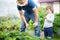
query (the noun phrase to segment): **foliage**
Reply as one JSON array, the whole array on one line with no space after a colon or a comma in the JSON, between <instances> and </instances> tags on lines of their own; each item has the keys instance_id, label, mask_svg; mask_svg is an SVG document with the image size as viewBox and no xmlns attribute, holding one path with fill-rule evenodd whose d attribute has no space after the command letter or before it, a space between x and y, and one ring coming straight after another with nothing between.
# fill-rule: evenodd
<instances>
[{"instance_id":1,"label":"foliage","mask_svg":"<svg viewBox=\"0 0 60 40\"><path fill-rule=\"evenodd\" d=\"M60 33L59 29L60 31L60 12L59 14L55 14L54 26L54 33L55 31L57 34L58 30L60 35Z\"/></svg>"},{"instance_id":2,"label":"foliage","mask_svg":"<svg viewBox=\"0 0 60 40\"><path fill-rule=\"evenodd\" d=\"M21 29L19 29L20 25L21 22L19 18L9 17L10 16L6 17L0 17L0 40L25 40L23 39L30 40L41 40L37 37L32 36L25 32L21 33L19 30ZM31 22L32 22L32 21L31 20ZM31 24L30 23L30 25L31 25Z\"/></svg>"},{"instance_id":3,"label":"foliage","mask_svg":"<svg viewBox=\"0 0 60 40\"><path fill-rule=\"evenodd\" d=\"M42 28L44 24L44 16L46 16L47 15L46 10L46 9L41 7L37 9L39 10L38 11L40 23L41 31L42 29Z\"/></svg>"},{"instance_id":4,"label":"foliage","mask_svg":"<svg viewBox=\"0 0 60 40\"><path fill-rule=\"evenodd\" d=\"M14 17L8 16L9 17L5 16L7 17L0 17L0 40L22 40L20 39L25 40L23 39L30 40L40 40L40 38L38 37L32 36L25 32L21 33L19 30L21 29L19 29L21 22L21 21L18 17ZM46 9L44 8L39 8L38 11L40 23L41 30L44 24L44 17L46 14ZM58 32L56 31L60 30L60 14L55 14L54 27L54 32ZM30 20L29 25L30 26L28 30L34 30L33 22L34 21Z\"/></svg>"},{"instance_id":5,"label":"foliage","mask_svg":"<svg viewBox=\"0 0 60 40\"><path fill-rule=\"evenodd\" d=\"M18 29L19 25L20 25L20 20L16 19L13 19L13 16L12 18L10 17L0 17L0 30L3 31L3 29L14 30L12 29ZM16 28L16 27L17 27L17 28Z\"/></svg>"}]
</instances>

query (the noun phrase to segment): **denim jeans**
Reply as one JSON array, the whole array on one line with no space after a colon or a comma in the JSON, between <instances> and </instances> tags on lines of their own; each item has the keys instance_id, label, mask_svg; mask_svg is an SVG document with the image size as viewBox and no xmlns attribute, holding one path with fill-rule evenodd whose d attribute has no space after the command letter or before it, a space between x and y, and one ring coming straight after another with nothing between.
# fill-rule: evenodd
<instances>
[{"instance_id":1,"label":"denim jeans","mask_svg":"<svg viewBox=\"0 0 60 40\"><path fill-rule=\"evenodd\" d=\"M53 27L48 27L50 28L44 28L44 35L46 39L47 37L47 36L52 38L53 36Z\"/></svg>"},{"instance_id":2,"label":"denim jeans","mask_svg":"<svg viewBox=\"0 0 60 40\"><path fill-rule=\"evenodd\" d=\"M34 13L28 14L29 13L24 13L24 15L26 19L27 23L31 20L30 19L34 22L35 22L35 18ZM34 29L34 33L35 35L36 36L40 37L40 21L38 19L38 26ZM25 32L26 26L24 22L22 20L22 24L20 26L20 32Z\"/></svg>"}]
</instances>

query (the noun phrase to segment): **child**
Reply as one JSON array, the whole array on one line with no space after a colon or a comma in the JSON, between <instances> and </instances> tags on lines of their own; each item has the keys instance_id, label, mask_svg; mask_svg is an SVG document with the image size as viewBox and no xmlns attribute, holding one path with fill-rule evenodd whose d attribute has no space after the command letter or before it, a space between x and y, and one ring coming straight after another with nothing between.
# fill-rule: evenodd
<instances>
[{"instance_id":1,"label":"child","mask_svg":"<svg viewBox=\"0 0 60 40\"><path fill-rule=\"evenodd\" d=\"M51 39L53 35L53 26L54 16L53 11L53 7L49 6L47 7L46 8L46 12L48 13L47 16L43 17L45 18L44 27L43 26L44 30L44 35L46 39L47 37Z\"/></svg>"}]
</instances>

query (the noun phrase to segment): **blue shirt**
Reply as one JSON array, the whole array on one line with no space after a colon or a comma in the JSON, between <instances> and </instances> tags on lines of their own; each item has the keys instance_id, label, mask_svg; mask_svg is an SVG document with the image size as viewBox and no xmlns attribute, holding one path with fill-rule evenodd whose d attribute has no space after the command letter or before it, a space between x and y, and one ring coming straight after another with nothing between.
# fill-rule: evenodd
<instances>
[{"instance_id":1,"label":"blue shirt","mask_svg":"<svg viewBox=\"0 0 60 40\"><path fill-rule=\"evenodd\" d=\"M18 10L24 9L23 10L28 13L30 13L28 14L34 13L32 9L35 7L37 7L35 3L31 0L28 0L28 5L26 6L21 6L17 5Z\"/></svg>"}]
</instances>

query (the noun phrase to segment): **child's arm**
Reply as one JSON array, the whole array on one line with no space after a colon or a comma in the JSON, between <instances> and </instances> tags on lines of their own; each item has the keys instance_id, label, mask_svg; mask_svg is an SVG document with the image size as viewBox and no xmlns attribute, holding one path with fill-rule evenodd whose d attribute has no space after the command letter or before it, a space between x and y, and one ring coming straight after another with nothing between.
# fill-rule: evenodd
<instances>
[{"instance_id":1,"label":"child's arm","mask_svg":"<svg viewBox=\"0 0 60 40\"><path fill-rule=\"evenodd\" d=\"M51 15L49 16L45 19L49 22L53 22L54 18L54 15Z\"/></svg>"}]
</instances>

